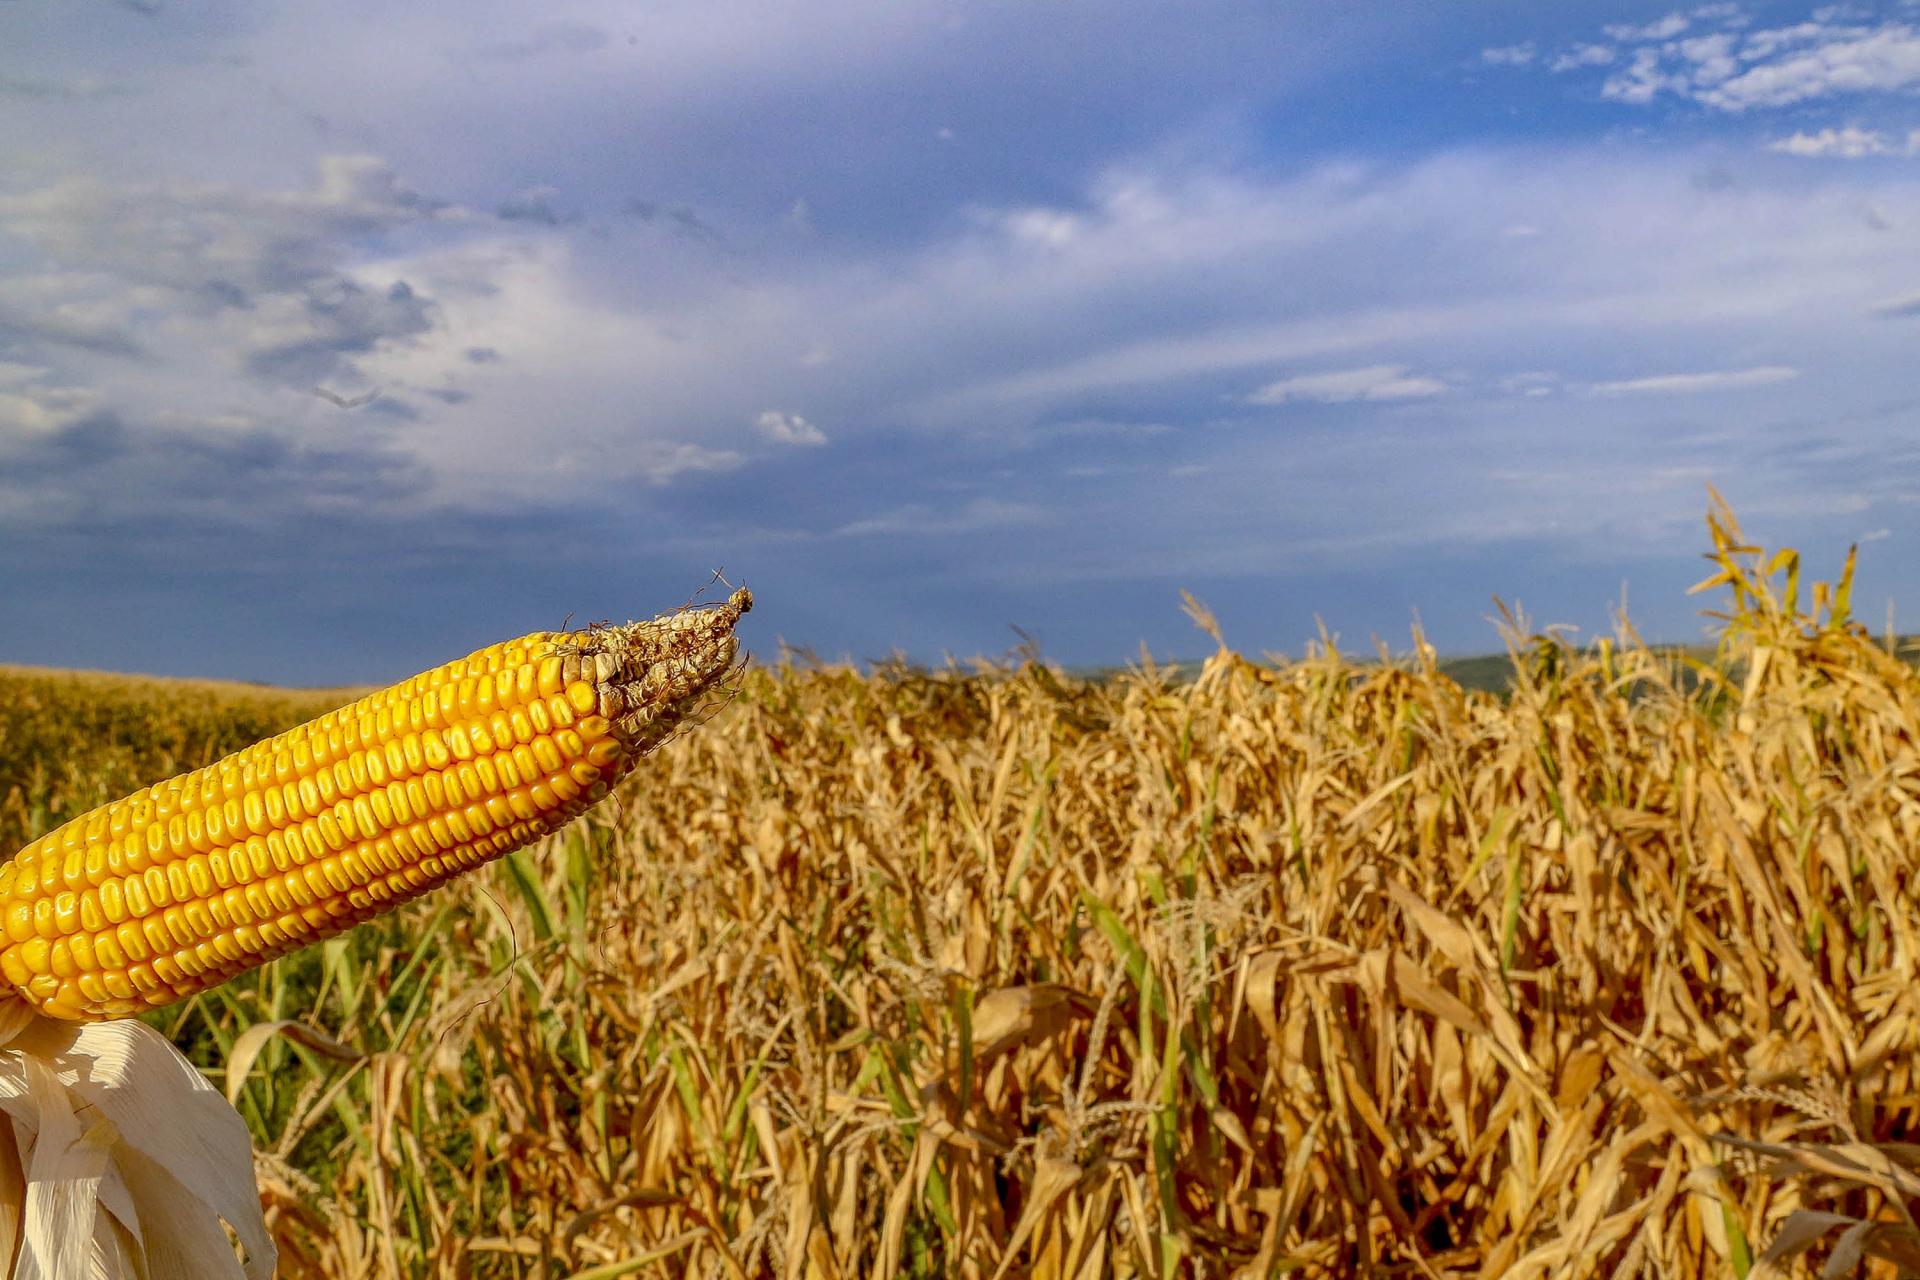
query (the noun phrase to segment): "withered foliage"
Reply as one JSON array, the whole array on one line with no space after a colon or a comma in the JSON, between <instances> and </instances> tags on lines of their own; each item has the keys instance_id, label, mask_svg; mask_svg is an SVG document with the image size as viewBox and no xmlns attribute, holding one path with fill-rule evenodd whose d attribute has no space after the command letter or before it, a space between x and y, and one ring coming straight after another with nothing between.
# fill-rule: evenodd
<instances>
[{"instance_id":1,"label":"withered foliage","mask_svg":"<svg viewBox=\"0 0 1920 1280\"><path fill-rule=\"evenodd\" d=\"M1758 553L1719 504L1709 519L1726 638L1716 659L1689 665L1622 636L1585 650L1515 632L1516 686L1504 700L1444 679L1425 647L1401 665L1356 664L1328 647L1299 662L1252 663L1223 647L1194 677L1144 667L1093 683L1031 663L962 673L799 667L749 671L727 708L658 754L605 811L493 876L194 1007L169 1025L236 1067L232 1087L265 1147L261 1165L287 1277L831 1277L1710 1276L1919 1270L1920 999L1920 679L1847 615L1851 571L1802 595L1797 557Z\"/></svg>"}]
</instances>

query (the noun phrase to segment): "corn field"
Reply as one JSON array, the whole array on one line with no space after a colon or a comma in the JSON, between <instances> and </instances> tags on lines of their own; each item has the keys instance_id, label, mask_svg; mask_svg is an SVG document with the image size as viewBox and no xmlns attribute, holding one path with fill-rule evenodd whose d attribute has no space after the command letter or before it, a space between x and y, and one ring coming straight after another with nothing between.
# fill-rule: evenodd
<instances>
[{"instance_id":1,"label":"corn field","mask_svg":"<svg viewBox=\"0 0 1920 1280\"><path fill-rule=\"evenodd\" d=\"M1748 548L1730 511L1709 515L1723 644L1704 662L1653 652L1631 633L1583 650L1514 629L1515 682L1507 697L1461 689L1422 644L1404 663L1358 663L1326 644L1300 662L1251 662L1222 645L1196 674L1141 667L1099 682L1071 679L1036 661L935 672L793 664L749 670L710 724L667 745L594 814L482 876L150 1018L223 1084L251 1126L283 1276L396 1278L839 1277L1705 1276L1920 1271L1919 1045L1920 679L1847 614L1851 570L1803 592L1797 556ZM0 673L0 853L130 785L198 764L322 709L330 700Z\"/></svg>"}]
</instances>

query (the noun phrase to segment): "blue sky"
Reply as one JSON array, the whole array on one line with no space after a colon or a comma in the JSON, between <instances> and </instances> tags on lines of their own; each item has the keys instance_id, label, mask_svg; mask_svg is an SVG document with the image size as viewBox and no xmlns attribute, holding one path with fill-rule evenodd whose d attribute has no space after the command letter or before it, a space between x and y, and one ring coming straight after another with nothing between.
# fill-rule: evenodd
<instances>
[{"instance_id":1,"label":"blue sky","mask_svg":"<svg viewBox=\"0 0 1920 1280\"><path fill-rule=\"evenodd\" d=\"M1018 625L1069 664L1205 651L1178 606L1182 587L1212 604L1237 648L1298 654L1322 621L1350 648L1405 647L1416 615L1443 652L1493 649L1492 596L1518 602L1534 620L1605 632L1620 601L1649 638L1698 638L1706 485L1720 487L1758 540L1798 545L1825 571L1862 543L1861 613L1920 625L1920 6L1153 3L735 3L730 0L368 3L0 0L0 660L315 683L388 679L508 634L672 606L721 568L757 589L748 642L858 658L1004 652Z\"/></svg>"}]
</instances>

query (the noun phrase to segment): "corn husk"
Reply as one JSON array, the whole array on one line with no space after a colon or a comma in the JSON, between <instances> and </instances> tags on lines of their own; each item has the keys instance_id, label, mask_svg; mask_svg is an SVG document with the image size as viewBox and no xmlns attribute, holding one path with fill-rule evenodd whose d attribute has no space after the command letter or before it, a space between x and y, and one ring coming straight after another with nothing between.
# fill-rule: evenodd
<instances>
[{"instance_id":1,"label":"corn husk","mask_svg":"<svg viewBox=\"0 0 1920 1280\"><path fill-rule=\"evenodd\" d=\"M254 1182L251 1140L242 1118L173 1045L142 1022L125 1020L79 1025L50 1020L11 1000L0 1007L0 1243L13 1280L265 1280L273 1274L276 1253L264 1223ZM242 1262L229 1229L245 1254Z\"/></svg>"}]
</instances>

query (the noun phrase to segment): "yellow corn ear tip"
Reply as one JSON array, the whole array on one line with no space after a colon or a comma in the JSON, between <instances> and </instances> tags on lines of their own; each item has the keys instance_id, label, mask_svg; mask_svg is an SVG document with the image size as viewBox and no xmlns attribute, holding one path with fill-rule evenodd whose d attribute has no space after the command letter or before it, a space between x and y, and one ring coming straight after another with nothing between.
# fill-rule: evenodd
<instances>
[{"instance_id":1,"label":"yellow corn ear tip","mask_svg":"<svg viewBox=\"0 0 1920 1280\"><path fill-rule=\"evenodd\" d=\"M76 1020L118 1017L193 995L296 948L324 939L562 827L604 797L647 751L665 741L735 669L739 648L732 631L753 600L743 588L719 605L685 609L645 622L568 634L539 633L490 647L380 691L213 764L84 814L27 846L0 868L0 999L23 999L52 1017Z\"/></svg>"}]
</instances>

